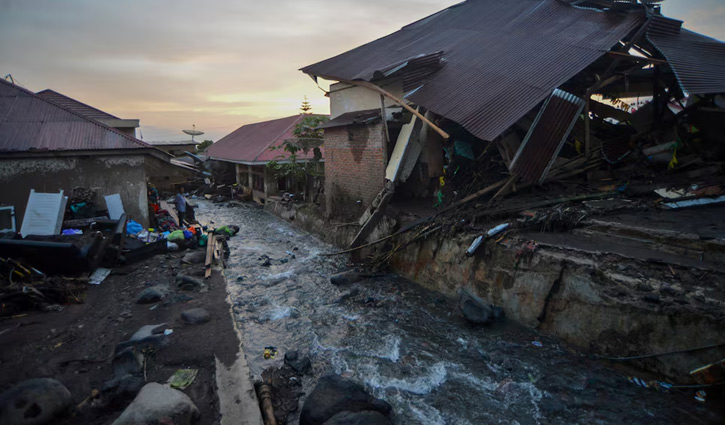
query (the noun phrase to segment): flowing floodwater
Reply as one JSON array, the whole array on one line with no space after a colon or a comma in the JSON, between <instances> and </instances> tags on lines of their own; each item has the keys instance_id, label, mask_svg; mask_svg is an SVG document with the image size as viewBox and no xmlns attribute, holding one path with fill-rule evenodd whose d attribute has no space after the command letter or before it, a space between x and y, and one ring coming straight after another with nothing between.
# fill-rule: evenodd
<instances>
[{"instance_id":1,"label":"flowing floodwater","mask_svg":"<svg viewBox=\"0 0 725 425\"><path fill-rule=\"evenodd\" d=\"M230 254L225 275L243 336L243 346L252 373L258 378L266 367L282 364L285 351L298 350L311 357L314 373L304 379L304 390L309 394L319 376L332 372L363 382L369 391L393 405L395 424L428 424L647 423L711 423L714 415L694 401L689 393L663 393L641 388L627 381L626 376L567 348L558 341L506 322L489 327L470 327L457 310L455 301L398 276L370 279L344 287L336 287L328 280L332 274L349 269L346 256L320 256L337 250L331 246L252 205L245 204L223 205L201 202L196 213L203 221L217 225L233 224L240 227L239 235L229 240ZM275 346L279 352L275 359L264 360L263 352L267 346Z\"/></svg>"}]
</instances>

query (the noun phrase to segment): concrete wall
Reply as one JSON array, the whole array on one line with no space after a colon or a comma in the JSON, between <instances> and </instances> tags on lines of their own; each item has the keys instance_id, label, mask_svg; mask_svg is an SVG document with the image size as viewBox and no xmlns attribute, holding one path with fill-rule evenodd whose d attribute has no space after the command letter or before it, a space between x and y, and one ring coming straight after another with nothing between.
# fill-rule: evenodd
<instances>
[{"instance_id":1,"label":"concrete wall","mask_svg":"<svg viewBox=\"0 0 725 425\"><path fill-rule=\"evenodd\" d=\"M359 125L326 129L324 134L325 154L325 192L327 211L329 216L355 219L359 217L382 189L384 183L386 162L384 129L381 123L369 125Z\"/></svg>"},{"instance_id":2,"label":"concrete wall","mask_svg":"<svg viewBox=\"0 0 725 425\"><path fill-rule=\"evenodd\" d=\"M373 109L379 109L381 105L380 94L363 87L353 86L343 83L337 83L330 86L330 119L333 119L342 114L349 112ZM391 81L380 86L400 99L403 97L402 84L400 81ZM388 99L385 100L386 107L396 107L398 106Z\"/></svg>"},{"instance_id":3,"label":"concrete wall","mask_svg":"<svg viewBox=\"0 0 725 425\"><path fill-rule=\"evenodd\" d=\"M89 156L15 159L0 159L0 204L15 206L18 230L21 226L30 190L34 189L38 192L57 192L64 189L64 194L70 196L74 187L96 188L99 195L120 193L127 216L146 226L148 225L148 205L146 185L145 155L119 156ZM98 205L100 209L105 209L105 203L101 201Z\"/></svg>"}]
</instances>

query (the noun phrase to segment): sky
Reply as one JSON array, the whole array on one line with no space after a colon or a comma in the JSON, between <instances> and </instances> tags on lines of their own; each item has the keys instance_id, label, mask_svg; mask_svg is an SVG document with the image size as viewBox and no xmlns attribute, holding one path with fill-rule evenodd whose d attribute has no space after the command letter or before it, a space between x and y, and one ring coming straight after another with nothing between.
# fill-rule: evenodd
<instances>
[{"instance_id":1,"label":"sky","mask_svg":"<svg viewBox=\"0 0 725 425\"><path fill-rule=\"evenodd\" d=\"M450 0L270 0L264 1L236 0L0 0L0 78L10 73L18 84L34 92L49 88L122 118L141 119L141 128L137 135L148 141L189 139L181 130L193 127L206 133L200 139L216 140L245 124L297 114L306 95L316 113L329 112L328 100L314 81L297 69L333 56L393 32L407 24L456 3ZM663 14L683 20L688 28L725 41L725 0L666 0L663 4Z\"/></svg>"}]
</instances>

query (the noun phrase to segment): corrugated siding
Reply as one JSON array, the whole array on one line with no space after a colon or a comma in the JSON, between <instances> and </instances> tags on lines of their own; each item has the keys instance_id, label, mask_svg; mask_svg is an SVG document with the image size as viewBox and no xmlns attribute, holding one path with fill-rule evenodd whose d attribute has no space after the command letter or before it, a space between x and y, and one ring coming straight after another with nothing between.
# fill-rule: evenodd
<instances>
[{"instance_id":1,"label":"corrugated siding","mask_svg":"<svg viewBox=\"0 0 725 425\"><path fill-rule=\"evenodd\" d=\"M512 2L496 0L470 0L405 27L397 32L337 56L301 69L304 73L340 80L371 80L376 72L408 58L443 52L442 69L427 77L425 85L408 97L410 101L457 122L479 138L486 140L494 139L543 100L556 88L592 63L645 21L644 11L609 13L580 9L556 0L521 0Z\"/></svg>"},{"instance_id":2,"label":"corrugated siding","mask_svg":"<svg viewBox=\"0 0 725 425\"><path fill-rule=\"evenodd\" d=\"M79 114L65 109L40 97L33 93L10 83L0 79L0 152L22 152L35 150L58 151L97 150L154 148L141 141Z\"/></svg>"},{"instance_id":3,"label":"corrugated siding","mask_svg":"<svg viewBox=\"0 0 725 425\"><path fill-rule=\"evenodd\" d=\"M647 38L662 54L668 61L681 87L690 94L702 94L725 93L725 43L676 26L677 20L667 26L661 18L654 30L648 30Z\"/></svg>"},{"instance_id":4,"label":"corrugated siding","mask_svg":"<svg viewBox=\"0 0 725 425\"><path fill-rule=\"evenodd\" d=\"M525 181L531 183L539 183L544 180L554 160L558 155L584 105L583 100L569 93L557 89L545 103L520 147L511 165L511 170L516 173Z\"/></svg>"}]
</instances>

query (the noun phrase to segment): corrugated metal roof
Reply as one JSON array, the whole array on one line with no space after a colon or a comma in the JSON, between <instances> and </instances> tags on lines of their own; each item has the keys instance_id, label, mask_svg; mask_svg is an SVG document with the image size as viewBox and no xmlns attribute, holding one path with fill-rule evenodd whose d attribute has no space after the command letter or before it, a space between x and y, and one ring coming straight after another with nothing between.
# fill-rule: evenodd
<instances>
[{"instance_id":1,"label":"corrugated metal roof","mask_svg":"<svg viewBox=\"0 0 725 425\"><path fill-rule=\"evenodd\" d=\"M140 149L156 149L141 141L76 112L65 108L42 98L34 93L4 80L0 79L0 152L55 151Z\"/></svg>"},{"instance_id":2,"label":"corrugated metal roof","mask_svg":"<svg viewBox=\"0 0 725 425\"><path fill-rule=\"evenodd\" d=\"M119 119L119 118L110 114L62 94L50 89L48 89L35 93L39 96L68 110L70 110L85 116L96 120L107 119Z\"/></svg>"},{"instance_id":3,"label":"corrugated metal roof","mask_svg":"<svg viewBox=\"0 0 725 425\"><path fill-rule=\"evenodd\" d=\"M279 160L281 156L286 156L287 152L271 149L282 145L286 139L291 139L295 137L293 133L295 126L306 117L322 115L307 115L301 114L294 116L245 125L224 137L209 147L206 152L209 157L213 159L244 163L265 163L272 160ZM300 152L297 159L310 159L314 156L311 152L306 155Z\"/></svg>"},{"instance_id":4,"label":"corrugated metal roof","mask_svg":"<svg viewBox=\"0 0 725 425\"><path fill-rule=\"evenodd\" d=\"M408 96L409 100L460 124L473 134L484 140L494 139L543 100L556 88L584 69L645 21L644 10L609 12L580 9L558 0L469 0L407 26L392 34L327 60L302 68L305 73L334 80L373 80L376 74L409 58L432 57L437 52L443 52L440 70L426 78L425 85Z\"/></svg>"},{"instance_id":5,"label":"corrugated metal roof","mask_svg":"<svg viewBox=\"0 0 725 425\"><path fill-rule=\"evenodd\" d=\"M182 141L148 141L148 143L153 146L194 146L199 144L202 142L195 140L186 140Z\"/></svg>"},{"instance_id":6,"label":"corrugated metal roof","mask_svg":"<svg viewBox=\"0 0 725 425\"><path fill-rule=\"evenodd\" d=\"M573 127L585 103L583 100L569 93L556 89L543 105L521 145L511 164L511 170L519 175L525 181L531 183L542 183Z\"/></svg>"},{"instance_id":7,"label":"corrugated metal roof","mask_svg":"<svg viewBox=\"0 0 725 425\"><path fill-rule=\"evenodd\" d=\"M380 121L381 119L381 113L380 109L370 109L372 110L367 110L348 112L320 125L316 128L323 129L332 128L350 125L356 125L367 124Z\"/></svg>"},{"instance_id":8,"label":"corrugated metal roof","mask_svg":"<svg viewBox=\"0 0 725 425\"><path fill-rule=\"evenodd\" d=\"M667 60L683 90L691 94L702 94L725 93L725 43L680 27L683 22L659 16L655 18L647 33L647 38L662 54Z\"/></svg>"}]
</instances>

